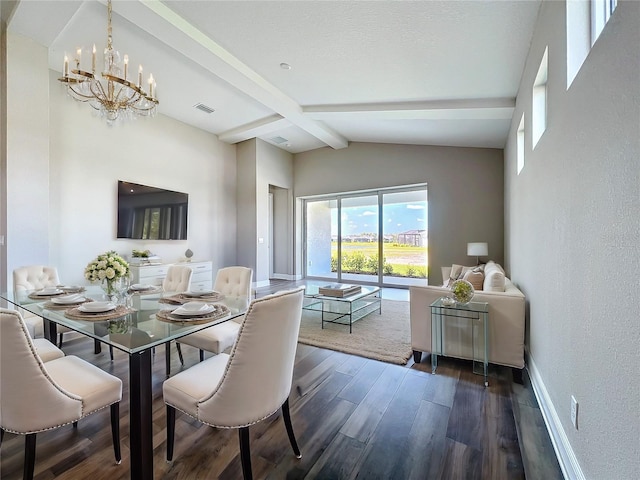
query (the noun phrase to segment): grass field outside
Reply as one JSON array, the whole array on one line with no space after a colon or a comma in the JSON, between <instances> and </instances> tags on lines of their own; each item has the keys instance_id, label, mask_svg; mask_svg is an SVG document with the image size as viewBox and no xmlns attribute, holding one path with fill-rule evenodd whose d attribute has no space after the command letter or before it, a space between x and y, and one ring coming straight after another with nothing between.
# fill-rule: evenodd
<instances>
[{"instance_id":1,"label":"grass field outside","mask_svg":"<svg viewBox=\"0 0 640 480\"><path fill-rule=\"evenodd\" d=\"M393 276L419 278L426 278L427 272L427 247L423 247L393 243L384 243L383 248L384 264L382 273L386 276ZM378 266L378 242L342 242L342 271L350 273L376 273ZM337 271L337 243L332 241L332 271Z\"/></svg>"}]
</instances>

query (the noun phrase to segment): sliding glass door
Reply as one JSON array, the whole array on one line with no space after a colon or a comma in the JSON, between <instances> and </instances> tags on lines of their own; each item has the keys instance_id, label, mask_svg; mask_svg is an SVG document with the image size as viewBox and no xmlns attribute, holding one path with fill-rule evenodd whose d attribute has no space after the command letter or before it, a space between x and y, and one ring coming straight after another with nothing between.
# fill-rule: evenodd
<instances>
[{"instance_id":1,"label":"sliding glass door","mask_svg":"<svg viewBox=\"0 0 640 480\"><path fill-rule=\"evenodd\" d=\"M390 285L417 285L426 284L427 272L427 192L425 187L424 189L382 193L383 225L383 231L382 256L384 261L382 271L384 276L383 283Z\"/></svg>"},{"instance_id":2,"label":"sliding glass door","mask_svg":"<svg viewBox=\"0 0 640 480\"><path fill-rule=\"evenodd\" d=\"M340 256L340 272L342 281L353 281L379 283L379 243L378 239L379 225L378 195L371 195L340 198L341 234L339 238Z\"/></svg>"},{"instance_id":3,"label":"sliding glass door","mask_svg":"<svg viewBox=\"0 0 640 480\"><path fill-rule=\"evenodd\" d=\"M427 190L425 185L398 189L391 189L305 199L305 209L305 276L343 282L398 286L425 285L427 272Z\"/></svg>"}]
</instances>

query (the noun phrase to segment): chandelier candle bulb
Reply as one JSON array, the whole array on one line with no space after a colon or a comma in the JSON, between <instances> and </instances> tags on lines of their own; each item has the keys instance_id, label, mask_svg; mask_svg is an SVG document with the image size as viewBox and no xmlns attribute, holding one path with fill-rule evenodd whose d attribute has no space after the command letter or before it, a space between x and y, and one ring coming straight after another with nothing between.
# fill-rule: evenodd
<instances>
[{"instance_id":1,"label":"chandelier candle bulb","mask_svg":"<svg viewBox=\"0 0 640 480\"><path fill-rule=\"evenodd\" d=\"M64 68L63 73L65 77L67 77L69 73L69 64L68 57L66 54L64 57Z\"/></svg>"},{"instance_id":2,"label":"chandelier candle bulb","mask_svg":"<svg viewBox=\"0 0 640 480\"><path fill-rule=\"evenodd\" d=\"M77 49L77 54L76 59L77 69L80 69L81 59L82 53L82 49L80 48Z\"/></svg>"},{"instance_id":3,"label":"chandelier candle bulb","mask_svg":"<svg viewBox=\"0 0 640 480\"><path fill-rule=\"evenodd\" d=\"M124 79L127 80L128 72L128 65L129 59L128 55L125 54L124 57Z\"/></svg>"},{"instance_id":4,"label":"chandelier candle bulb","mask_svg":"<svg viewBox=\"0 0 640 480\"><path fill-rule=\"evenodd\" d=\"M154 82L152 74L150 74L148 82L149 84L149 96L153 98L153 82Z\"/></svg>"},{"instance_id":5,"label":"chandelier candle bulb","mask_svg":"<svg viewBox=\"0 0 640 480\"><path fill-rule=\"evenodd\" d=\"M92 73L95 73L96 61L96 47L94 43L92 53Z\"/></svg>"},{"instance_id":6,"label":"chandelier candle bulb","mask_svg":"<svg viewBox=\"0 0 640 480\"><path fill-rule=\"evenodd\" d=\"M140 88L142 87L143 69L142 65L139 65L138 83L138 87Z\"/></svg>"}]
</instances>

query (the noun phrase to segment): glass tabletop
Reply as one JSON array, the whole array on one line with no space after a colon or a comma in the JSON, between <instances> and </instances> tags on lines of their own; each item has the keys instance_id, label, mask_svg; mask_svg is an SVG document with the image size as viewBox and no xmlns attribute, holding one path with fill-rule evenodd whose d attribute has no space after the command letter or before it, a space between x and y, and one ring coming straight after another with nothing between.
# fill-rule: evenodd
<instances>
[{"instance_id":1,"label":"glass tabletop","mask_svg":"<svg viewBox=\"0 0 640 480\"><path fill-rule=\"evenodd\" d=\"M358 293L350 295L343 297L329 296L320 294L319 291L320 286L316 285L309 285L305 287L305 291L304 296L307 298L320 298L326 300L334 300L340 302L352 302L376 293L380 291L380 287L370 286L362 286L360 291Z\"/></svg>"},{"instance_id":2,"label":"glass tabletop","mask_svg":"<svg viewBox=\"0 0 640 480\"><path fill-rule=\"evenodd\" d=\"M451 308L452 310L456 310L476 312L486 313L489 309L489 306L487 302L470 302L466 304L455 303L451 305L443 303L443 298L447 297L441 297L434 301L430 306L440 308Z\"/></svg>"},{"instance_id":3,"label":"glass tabletop","mask_svg":"<svg viewBox=\"0 0 640 480\"><path fill-rule=\"evenodd\" d=\"M231 320L244 314L248 307L246 298L225 296L215 301L205 302L211 304L221 304L229 308L229 314L211 321L192 321L188 319L176 321L160 318L155 314L161 310L166 313L180 306L161 302L161 298L174 295L178 292L134 295L130 299L130 312L116 318L105 320L70 318L66 316L64 306L59 309L46 308L51 297L35 298L29 297L35 292L21 291L15 293L10 291L1 294L0 298L29 312L98 340L130 354L136 353L168 342L216 324ZM100 287L88 285L82 295L93 300L100 301L105 300L104 293Z\"/></svg>"}]
</instances>

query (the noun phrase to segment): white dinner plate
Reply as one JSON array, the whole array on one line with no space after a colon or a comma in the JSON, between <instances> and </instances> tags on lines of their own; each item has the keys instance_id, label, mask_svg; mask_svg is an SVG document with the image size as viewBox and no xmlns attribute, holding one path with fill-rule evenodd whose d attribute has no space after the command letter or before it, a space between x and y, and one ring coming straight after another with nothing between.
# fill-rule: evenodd
<instances>
[{"instance_id":1,"label":"white dinner plate","mask_svg":"<svg viewBox=\"0 0 640 480\"><path fill-rule=\"evenodd\" d=\"M36 292L36 295L47 296L53 295L57 295L63 293L63 291L57 288L48 287Z\"/></svg>"},{"instance_id":2,"label":"white dinner plate","mask_svg":"<svg viewBox=\"0 0 640 480\"><path fill-rule=\"evenodd\" d=\"M185 296L192 297L196 298L204 296L209 296L213 295L217 293L215 290L200 290L198 291L189 291L185 292Z\"/></svg>"},{"instance_id":3,"label":"white dinner plate","mask_svg":"<svg viewBox=\"0 0 640 480\"><path fill-rule=\"evenodd\" d=\"M84 296L76 294L72 294L70 295L66 295L58 297L51 299L52 303L64 305L65 304L72 304L84 302L86 299Z\"/></svg>"},{"instance_id":4,"label":"white dinner plate","mask_svg":"<svg viewBox=\"0 0 640 480\"><path fill-rule=\"evenodd\" d=\"M189 316L194 316L207 315L215 310L215 305L213 305L201 302L188 302L175 309L172 313L176 315L188 317Z\"/></svg>"},{"instance_id":5,"label":"white dinner plate","mask_svg":"<svg viewBox=\"0 0 640 480\"><path fill-rule=\"evenodd\" d=\"M130 286L130 289L134 291L141 291L150 290L156 287L152 286L154 285L144 284L134 284Z\"/></svg>"},{"instance_id":6,"label":"white dinner plate","mask_svg":"<svg viewBox=\"0 0 640 480\"><path fill-rule=\"evenodd\" d=\"M68 285L70 286L64 285L59 285L56 287L63 291L80 291L84 288L82 286L76 285Z\"/></svg>"},{"instance_id":7,"label":"white dinner plate","mask_svg":"<svg viewBox=\"0 0 640 480\"><path fill-rule=\"evenodd\" d=\"M116 305L110 302L101 302L95 301L97 302L92 302L80 305L78 308L79 311L87 313L98 313L107 312L116 309Z\"/></svg>"}]
</instances>

